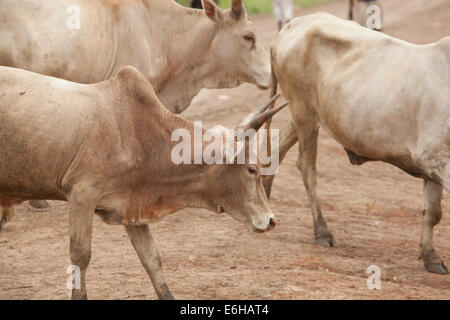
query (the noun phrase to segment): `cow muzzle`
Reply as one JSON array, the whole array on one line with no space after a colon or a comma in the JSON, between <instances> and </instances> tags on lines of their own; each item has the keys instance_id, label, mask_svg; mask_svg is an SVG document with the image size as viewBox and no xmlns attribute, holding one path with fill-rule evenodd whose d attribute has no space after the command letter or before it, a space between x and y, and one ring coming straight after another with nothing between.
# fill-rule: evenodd
<instances>
[{"instance_id":1,"label":"cow muzzle","mask_svg":"<svg viewBox=\"0 0 450 320\"><path fill-rule=\"evenodd\" d=\"M259 89L264 90L269 89L271 87L272 81L271 82L271 77L261 77L256 79L256 84Z\"/></svg>"},{"instance_id":2,"label":"cow muzzle","mask_svg":"<svg viewBox=\"0 0 450 320\"><path fill-rule=\"evenodd\" d=\"M274 228L276 224L275 222L275 218L273 214L270 214L266 216L265 217L252 220L251 224L250 226L252 231L258 233L262 233L270 230Z\"/></svg>"}]
</instances>

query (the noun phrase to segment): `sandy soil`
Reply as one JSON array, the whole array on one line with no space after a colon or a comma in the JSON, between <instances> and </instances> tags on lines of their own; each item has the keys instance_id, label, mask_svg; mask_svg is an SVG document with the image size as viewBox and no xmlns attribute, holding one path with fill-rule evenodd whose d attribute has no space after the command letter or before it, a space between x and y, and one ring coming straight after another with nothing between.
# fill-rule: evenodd
<instances>
[{"instance_id":1,"label":"sandy soil","mask_svg":"<svg viewBox=\"0 0 450 320\"><path fill-rule=\"evenodd\" d=\"M417 258L421 227L422 183L392 166L381 163L371 163L358 167L350 165L342 148L322 131L320 138L318 168L318 191L325 217L338 243L339 248L323 248L313 244L312 218L300 174L295 165L297 150L293 148L282 165L274 184L271 204L277 216L278 226L267 234L255 234L231 218L202 210L183 210L152 226L153 233L162 257L164 274L175 297L183 299L443 299L450 297L450 277L427 273ZM65 284L67 278L66 269L69 264L68 207L65 202L51 202L52 208L49 212L33 212L25 205L16 208L16 216L0 234L0 299L65 299L70 296ZM129 241L123 228L107 226L95 217L92 258L87 278L88 294L91 299L156 299L154 290ZM385 16L385 33L416 43L432 42L450 34L450 5L448 0L384 0L383 4ZM203 90L183 116L191 120L203 120L205 127L220 124L232 127L253 107L267 99L269 93L260 91L249 84L230 90ZM435 247L450 267L450 223L448 211L450 204L448 197L443 202L444 218L435 229ZM252 18L264 43L268 47L276 32L276 24L272 16L259 16ZM316 11L326 11L345 18L347 10L347 1L341 1L295 11L297 16ZM368 290L366 268L373 264L381 268L382 290ZM280 126L288 120L290 111L284 110L274 122L274 127Z\"/></svg>"}]
</instances>

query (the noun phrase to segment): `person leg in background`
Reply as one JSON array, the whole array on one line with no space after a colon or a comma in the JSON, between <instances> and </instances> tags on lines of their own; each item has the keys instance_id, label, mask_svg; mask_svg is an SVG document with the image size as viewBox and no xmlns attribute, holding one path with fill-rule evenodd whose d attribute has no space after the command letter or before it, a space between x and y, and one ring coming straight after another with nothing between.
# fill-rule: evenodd
<instances>
[{"instance_id":1,"label":"person leg in background","mask_svg":"<svg viewBox=\"0 0 450 320\"><path fill-rule=\"evenodd\" d=\"M292 20L293 16L293 4L292 0L282 0L283 4L284 16L284 24L286 24Z\"/></svg>"},{"instance_id":2,"label":"person leg in background","mask_svg":"<svg viewBox=\"0 0 450 320\"><path fill-rule=\"evenodd\" d=\"M280 31L282 27L283 21L283 19L281 7L281 1L283 0L273 0L273 12L277 21L278 26L278 30Z\"/></svg>"},{"instance_id":3,"label":"person leg in background","mask_svg":"<svg viewBox=\"0 0 450 320\"><path fill-rule=\"evenodd\" d=\"M192 0L191 3L191 8L195 8L200 9L204 8L202 6L202 1L200 0ZM219 5L219 0L212 0L218 5Z\"/></svg>"},{"instance_id":4,"label":"person leg in background","mask_svg":"<svg viewBox=\"0 0 450 320\"><path fill-rule=\"evenodd\" d=\"M353 20L353 14L354 0L349 0L349 5L348 18L349 20Z\"/></svg>"},{"instance_id":5,"label":"person leg in background","mask_svg":"<svg viewBox=\"0 0 450 320\"><path fill-rule=\"evenodd\" d=\"M191 8L201 9L202 8L202 4L201 0L192 0L191 3Z\"/></svg>"},{"instance_id":6,"label":"person leg in background","mask_svg":"<svg viewBox=\"0 0 450 320\"><path fill-rule=\"evenodd\" d=\"M278 28L279 32L280 31L284 24L289 22L292 19L293 15L293 7L292 0L273 0L273 8L274 14L277 20Z\"/></svg>"}]
</instances>

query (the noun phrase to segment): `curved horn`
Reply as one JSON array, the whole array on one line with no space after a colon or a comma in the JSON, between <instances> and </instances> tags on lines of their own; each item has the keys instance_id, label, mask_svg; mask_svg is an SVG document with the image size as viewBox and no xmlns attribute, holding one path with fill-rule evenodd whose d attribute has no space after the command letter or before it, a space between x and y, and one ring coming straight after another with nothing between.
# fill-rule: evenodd
<instances>
[{"instance_id":1,"label":"curved horn","mask_svg":"<svg viewBox=\"0 0 450 320\"><path fill-rule=\"evenodd\" d=\"M241 14L242 6L242 0L232 0L232 13L234 17L239 18Z\"/></svg>"},{"instance_id":2,"label":"curved horn","mask_svg":"<svg viewBox=\"0 0 450 320\"><path fill-rule=\"evenodd\" d=\"M244 129L244 132L249 129L253 129L256 131L268 120L270 119L277 113L289 104L289 101L277 107L266 111L263 113L253 118Z\"/></svg>"},{"instance_id":3,"label":"curved horn","mask_svg":"<svg viewBox=\"0 0 450 320\"><path fill-rule=\"evenodd\" d=\"M278 95L273 96L266 104L258 108L244 118L241 122L235 129L236 130L245 128L256 116L260 115L273 106L275 102L280 95L281 94L276 94Z\"/></svg>"}]
</instances>

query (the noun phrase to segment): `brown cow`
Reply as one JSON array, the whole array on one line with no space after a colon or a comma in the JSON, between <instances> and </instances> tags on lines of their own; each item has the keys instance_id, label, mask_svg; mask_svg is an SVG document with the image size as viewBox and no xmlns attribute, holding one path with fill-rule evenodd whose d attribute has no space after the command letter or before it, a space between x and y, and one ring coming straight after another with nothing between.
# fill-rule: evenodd
<instances>
[{"instance_id":1,"label":"brown cow","mask_svg":"<svg viewBox=\"0 0 450 320\"><path fill-rule=\"evenodd\" d=\"M72 264L78 266L81 272L81 287L72 290L72 299L87 298L85 276L91 255L92 222L94 213L100 216L106 223L124 225L143 265L150 277L159 298L173 298L161 274L160 260L147 224L186 207L205 208L219 213L224 212L247 224L256 232L263 232L274 226L274 218L262 185L259 163L238 164L235 159L229 164L175 164L171 155L176 143L170 135L179 128L193 135L196 129L193 124L171 113L161 104L148 80L132 66L120 68L115 77L97 84L84 85L9 67L0 67L0 184L0 200L5 201L19 201L35 199L48 199L68 201L70 205L69 225L70 235L70 255ZM250 121L243 127L256 129L282 107L254 116L259 121Z\"/></svg>"}]
</instances>

